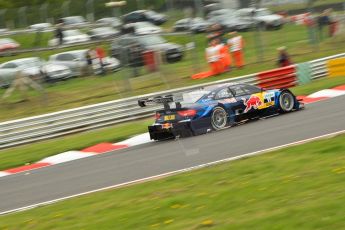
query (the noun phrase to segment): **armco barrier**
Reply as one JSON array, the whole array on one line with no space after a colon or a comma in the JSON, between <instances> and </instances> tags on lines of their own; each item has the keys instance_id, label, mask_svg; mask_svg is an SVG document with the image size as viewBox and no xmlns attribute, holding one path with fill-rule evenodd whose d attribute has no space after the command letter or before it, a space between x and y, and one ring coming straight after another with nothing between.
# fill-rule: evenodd
<instances>
[{"instance_id":1,"label":"armco barrier","mask_svg":"<svg viewBox=\"0 0 345 230\"><path fill-rule=\"evenodd\" d=\"M345 58L338 58L336 59L335 59L327 61L327 65L328 69L329 77L334 77L345 76Z\"/></svg>"},{"instance_id":2,"label":"armco barrier","mask_svg":"<svg viewBox=\"0 0 345 230\"><path fill-rule=\"evenodd\" d=\"M295 66L293 65L291 66L285 67L272 70L259 73L257 76L258 76L259 84L260 87L269 89L278 88L289 88L294 86L297 84L296 71Z\"/></svg>"},{"instance_id":3,"label":"armco barrier","mask_svg":"<svg viewBox=\"0 0 345 230\"><path fill-rule=\"evenodd\" d=\"M345 57L345 53L341 53L341 54L331 56L309 62L309 63L311 70L311 79L314 80L320 78L326 77L328 74L328 69L326 65L326 62L329 60Z\"/></svg>"},{"instance_id":4,"label":"armco barrier","mask_svg":"<svg viewBox=\"0 0 345 230\"><path fill-rule=\"evenodd\" d=\"M311 81L311 77L312 73L311 72L311 68L309 63L300 63L302 64L297 64L296 68L296 72L299 86L301 84L306 84L310 82Z\"/></svg>"},{"instance_id":5,"label":"armco barrier","mask_svg":"<svg viewBox=\"0 0 345 230\"><path fill-rule=\"evenodd\" d=\"M261 85L270 83L270 85L277 84L281 84L281 74L286 70L275 70L273 75L271 70L260 74L263 76L267 74L265 78L259 80L256 74L222 80L186 87L175 89L118 100L62 111L38 116L5 122L0 123L0 149L11 147L36 141L48 139L64 135L98 128L123 122L152 116L157 107L152 107L140 108L137 104L137 99L142 98L151 97L189 91L216 84L229 83L247 83L255 85ZM345 57L345 53L341 54L309 62L311 69L311 79L314 79L326 76L326 74L319 75L320 72L327 73L325 61L341 57ZM293 67L288 67L285 73L290 73ZM317 74L314 71L314 66L319 66Z\"/></svg>"}]
</instances>

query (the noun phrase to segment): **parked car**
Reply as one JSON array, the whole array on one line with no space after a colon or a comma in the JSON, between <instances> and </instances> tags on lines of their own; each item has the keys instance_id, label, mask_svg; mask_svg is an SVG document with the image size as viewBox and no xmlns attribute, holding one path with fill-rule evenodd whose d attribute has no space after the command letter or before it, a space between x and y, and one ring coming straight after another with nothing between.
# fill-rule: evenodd
<instances>
[{"instance_id":1,"label":"parked car","mask_svg":"<svg viewBox=\"0 0 345 230\"><path fill-rule=\"evenodd\" d=\"M223 27L226 32L237 31L246 31L251 29L252 27L253 29L253 23L252 21L242 20L232 15L221 15L219 16L213 17L208 20L210 23L215 24L219 24Z\"/></svg>"},{"instance_id":2,"label":"parked car","mask_svg":"<svg viewBox=\"0 0 345 230\"><path fill-rule=\"evenodd\" d=\"M97 27L99 28L95 28L89 31L88 34L92 40L102 39L106 39L113 38L119 35L120 33L121 32L117 30L112 28L113 27Z\"/></svg>"},{"instance_id":3,"label":"parked car","mask_svg":"<svg viewBox=\"0 0 345 230\"><path fill-rule=\"evenodd\" d=\"M89 35L85 34L80 31L76 29L74 30L67 30L63 31L63 44L70 44L84 42L90 41L91 39ZM54 46L58 45L59 42L57 38L56 38L49 40L48 43L49 46Z\"/></svg>"},{"instance_id":4,"label":"parked car","mask_svg":"<svg viewBox=\"0 0 345 230\"><path fill-rule=\"evenodd\" d=\"M123 64L127 64L129 57L132 53L130 51L131 47L137 47L142 51L138 52L142 54L147 51L152 51L161 52L163 60L169 63L179 62L183 57L183 47L177 44L167 42L165 39L158 35L134 36L130 35L126 35L121 37L113 42L111 46L111 56L116 58L120 60ZM144 65L143 57L141 57L142 61L138 61L138 65Z\"/></svg>"},{"instance_id":5,"label":"parked car","mask_svg":"<svg viewBox=\"0 0 345 230\"><path fill-rule=\"evenodd\" d=\"M237 11L237 15L240 19L248 21L252 21L254 20L257 25L264 29L279 29L283 26L284 22L284 18L280 15L276 14L274 14L269 10L265 8L256 9L254 8L244 8Z\"/></svg>"},{"instance_id":6,"label":"parked car","mask_svg":"<svg viewBox=\"0 0 345 230\"><path fill-rule=\"evenodd\" d=\"M37 23L39 24L34 24L29 26L29 30L30 29L37 31L53 31L54 29L52 24L50 23Z\"/></svg>"},{"instance_id":7,"label":"parked car","mask_svg":"<svg viewBox=\"0 0 345 230\"><path fill-rule=\"evenodd\" d=\"M50 56L49 61L50 63L64 65L68 67L69 67L72 72L72 76L81 76L85 74L87 67L87 61L86 57L89 50L85 49L81 50L77 50L69 51L52 55ZM120 61L115 58L105 57L103 60L104 68L108 71L117 71L120 67ZM93 65L95 74L97 74L101 73L101 66L96 64Z\"/></svg>"},{"instance_id":8,"label":"parked car","mask_svg":"<svg viewBox=\"0 0 345 230\"><path fill-rule=\"evenodd\" d=\"M228 9L220 9L212 11L211 12L207 14L206 18L209 19L221 16L228 16L232 17L236 16L236 10Z\"/></svg>"},{"instance_id":9,"label":"parked car","mask_svg":"<svg viewBox=\"0 0 345 230\"><path fill-rule=\"evenodd\" d=\"M89 23L85 20L85 18L81 16L70 16L68 17L64 17L58 20L60 21L66 26L71 26L71 27L75 26L76 27L83 26Z\"/></svg>"},{"instance_id":10,"label":"parked car","mask_svg":"<svg viewBox=\"0 0 345 230\"><path fill-rule=\"evenodd\" d=\"M138 35L145 35L162 33L163 31L161 27L151 24L153 23L147 22L135 22L137 23L132 23L124 25L122 30L124 34L125 33L132 33Z\"/></svg>"},{"instance_id":11,"label":"parked car","mask_svg":"<svg viewBox=\"0 0 345 230\"><path fill-rule=\"evenodd\" d=\"M206 15L213 11L214 11L222 9L222 5L219 3L210 3L212 4L208 4L204 6L204 14Z\"/></svg>"},{"instance_id":12,"label":"parked car","mask_svg":"<svg viewBox=\"0 0 345 230\"><path fill-rule=\"evenodd\" d=\"M14 39L8 38L4 38L0 39L0 53L3 52L7 53L8 52L15 50L20 47L20 44L13 40Z\"/></svg>"},{"instance_id":13,"label":"parked car","mask_svg":"<svg viewBox=\"0 0 345 230\"><path fill-rule=\"evenodd\" d=\"M0 34L4 34L10 31L8 30L10 29L5 28L0 28Z\"/></svg>"},{"instance_id":14,"label":"parked car","mask_svg":"<svg viewBox=\"0 0 345 230\"><path fill-rule=\"evenodd\" d=\"M98 24L110 26L114 28L119 29L122 25L122 23L120 19L116 17L105 17L107 18L102 18L96 21Z\"/></svg>"},{"instance_id":15,"label":"parked car","mask_svg":"<svg viewBox=\"0 0 345 230\"><path fill-rule=\"evenodd\" d=\"M17 72L21 71L28 76L33 79L38 80L51 81L55 81L70 78L72 75L72 73L68 67L61 65L54 64L48 63L37 57L32 57L28 58L23 58L14 60L7 62L0 65L0 87L5 87L9 86L14 79Z\"/></svg>"},{"instance_id":16,"label":"parked car","mask_svg":"<svg viewBox=\"0 0 345 230\"><path fill-rule=\"evenodd\" d=\"M196 18L188 18L182 19L176 22L173 28L175 32L176 31L190 31L195 33L199 33L206 32L208 28L212 25L212 23L204 20L204 19L198 17Z\"/></svg>"},{"instance_id":17,"label":"parked car","mask_svg":"<svg viewBox=\"0 0 345 230\"><path fill-rule=\"evenodd\" d=\"M127 14L122 17L124 23L132 23L146 21L150 22L156 25L160 25L166 22L167 21L167 17L163 14L158 13L151 10L136 10L138 11L134 11Z\"/></svg>"}]
</instances>

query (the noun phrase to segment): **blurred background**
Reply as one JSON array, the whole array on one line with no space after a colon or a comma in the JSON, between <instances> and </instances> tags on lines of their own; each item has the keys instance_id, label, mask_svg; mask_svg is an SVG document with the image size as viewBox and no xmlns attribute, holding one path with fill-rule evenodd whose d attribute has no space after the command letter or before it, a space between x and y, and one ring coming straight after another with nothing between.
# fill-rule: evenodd
<instances>
[{"instance_id":1,"label":"blurred background","mask_svg":"<svg viewBox=\"0 0 345 230\"><path fill-rule=\"evenodd\" d=\"M307 0L266 1L206 0L134 0L110 2L106 0L16 1L0 0L0 97L1 121L46 113L137 95L253 73L277 67L277 48L285 46L294 63L300 63L345 51L345 2L340 0L317 1ZM191 76L209 69L205 56L205 50L208 46L210 29L215 24L221 25L226 40L229 32L238 31L245 41L244 50L245 66L214 77L194 81ZM16 90L4 96L16 78L15 74L19 69L40 85L32 90ZM326 15L328 20L325 24L321 21ZM59 30L64 36L59 40Z\"/></svg>"}]
</instances>

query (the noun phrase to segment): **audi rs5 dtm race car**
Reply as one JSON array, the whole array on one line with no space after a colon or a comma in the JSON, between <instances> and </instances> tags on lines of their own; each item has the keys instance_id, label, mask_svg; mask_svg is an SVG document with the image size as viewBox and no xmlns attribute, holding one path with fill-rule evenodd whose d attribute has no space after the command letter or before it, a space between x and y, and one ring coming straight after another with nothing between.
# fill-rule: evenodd
<instances>
[{"instance_id":1,"label":"audi rs5 dtm race car","mask_svg":"<svg viewBox=\"0 0 345 230\"><path fill-rule=\"evenodd\" d=\"M156 111L154 124L148 127L151 139L156 140L160 140L197 135L206 133L212 130L220 130L237 124L244 121L299 110L304 108L304 104L296 99L296 97L289 89L281 89L265 90L249 84L224 84L220 85L210 86L198 90L178 95L168 95L142 99L138 101L139 106L144 107L148 105L160 104L164 104L164 109Z\"/></svg>"}]
</instances>

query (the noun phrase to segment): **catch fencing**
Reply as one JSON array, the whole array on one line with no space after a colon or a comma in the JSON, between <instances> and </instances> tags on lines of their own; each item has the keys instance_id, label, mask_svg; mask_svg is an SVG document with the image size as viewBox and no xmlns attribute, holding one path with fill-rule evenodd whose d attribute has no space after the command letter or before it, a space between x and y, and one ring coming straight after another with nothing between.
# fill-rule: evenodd
<instances>
[{"instance_id":1,"label":"catch fencing","mask_svg":"<svg viewBox=\"0 0 345 230\"><path fill-rule=\"evenodd\" d=\"M295 66L278 69L234 78L230 78L213 82L175 89L112 101L58 112L16 120L0 123L0 149L2 149L65 135L103 127L123 122L153 116L155 110L160 107L155 106L151 107L140 108L136 101L141 98L153 97L190 91L211 85L226 83L246 83L261 86L263 86L262 76L271 76L264 79L265 87L281 87L286 86L285 81L281 82L283 85L277 83L279 79L286 79L292 76L293 81L289 80L289 86L296 85L301 81ZM303 64L308 66L310 70L310 76L302 76L313 80L326 77L328 75L327 62L341 57L345 57L345 53L336 55L316 60Z\"/></svg>"}]
</instances>

